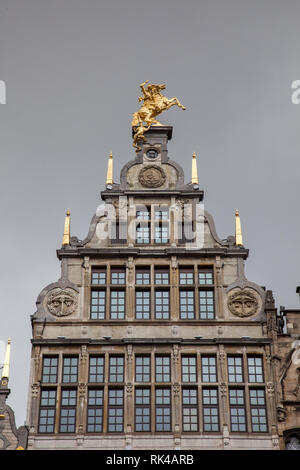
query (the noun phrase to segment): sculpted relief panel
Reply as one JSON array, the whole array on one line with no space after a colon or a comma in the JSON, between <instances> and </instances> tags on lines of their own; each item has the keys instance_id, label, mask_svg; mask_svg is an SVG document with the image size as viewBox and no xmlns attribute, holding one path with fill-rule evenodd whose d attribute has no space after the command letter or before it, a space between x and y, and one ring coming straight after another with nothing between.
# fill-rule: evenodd
<instances>
[{"instance_id":1,"label":"sculpted relief panel","mask_svg":"<svg viewBox=\"0 0 300 470\"><path fill-rule=\"evenodd\" d=\"M77 296L78 296L77 292L71 288L65 288L63 289L59 287L53 289L49 291L45 298L45 306L48 311L53 315L60 317L62 316L66 316L70 315L75 312L78 302Z\"/></svg>"},{"instance_id":2,"label":"sculpted relief panel","mask_svg":"<svg viewBox=\"0 0 300 470\"><path fill-rule=\"evenodd\" d=\"M164 171L159 167L154 165L150 165L152 166L147 166L143 168L140 172L138 177L139 181L142 185L142 186L152 188L159 187L163 185L166 179L166 175Z\"/></svg>"},{"instance_id":3,"label":"sculpted relief panel","mask_svg":"<svg viewBox=\"0 0 300 470\"><path fill-rule=\"evenodd\" d=\"M243 318L249 317L255 315L260 311L262 302L260 297L258 293L254 289L248 288L236 288L229 292L227 303L229 311L234 315Z\"/></svg>"}]
</instances>

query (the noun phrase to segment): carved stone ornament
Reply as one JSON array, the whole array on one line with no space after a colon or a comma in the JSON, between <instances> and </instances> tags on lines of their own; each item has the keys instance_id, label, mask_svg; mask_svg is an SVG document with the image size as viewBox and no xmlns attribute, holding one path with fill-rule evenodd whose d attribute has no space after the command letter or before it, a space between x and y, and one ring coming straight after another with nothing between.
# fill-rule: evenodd
<instances>
[{"instance_id":1,"label":"carved stone ornament","mask_svg":"<svg viewBox=\"0 0 300 470\"><path fill-rule=\"evenodd\" d=\"M140 172L138 176L139 182L145 187L154 188L159 187L163 185L166 179L166 175L164 171L159 167L155 165L151 165L143 168Z\"/></svg>"},{"instance_id":2,"label":"carved stone ornament","mask_svg":"<svg viewBox=\"0 0 300 470\"><path fill-rule=\"evenodd\" d=\"M247 289L239 289L234 292L228 296L228 307L231 313L236 316L241 317L248 317L253 315L257 313L259 309L259 302L257 296L253 290Z\"/></svg>"},{"instance_id":3,"label":"carved stone ornament","mask_svg":"<svg viewBox=\"0 0 300 470\"><path fill-rule=\"evenodd\" d=\"M67 287L63 289L58 287L59 288L52 289L47 295L45 300L45 304L49 312L54 315L59 317L71 315L76 310L77 304L77 295L76 291L72 289Z\"/></svg>"}]
</instances>

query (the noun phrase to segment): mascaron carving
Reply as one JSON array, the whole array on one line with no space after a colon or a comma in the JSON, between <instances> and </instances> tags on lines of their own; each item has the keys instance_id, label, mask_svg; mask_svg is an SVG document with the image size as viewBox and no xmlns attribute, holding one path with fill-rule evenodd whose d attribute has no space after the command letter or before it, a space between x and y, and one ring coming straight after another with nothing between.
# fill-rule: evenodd
<instances>
[{"instance_id":1,"label":"mascaron carving","mask_svg":"<svg viewBox=\"0 0 300 470\"><path fill-rule=\"evenodd\" d=\"M54 315L59 317L71 315L76 310L77 304L77 294L75 290L71 288L65 288L63 289L59 287L49 291L47 295L45 300L45 304L49 312Z\"/></svg>"},{"instance_id":2,"label":"mascaron carving","mask_svg":"<svg viewBox=\"0 0 300 470\"><path fill-rule=\"evenodd\" d=\"M236 316L241 317L248 317L253 315L257 313L259 309L259 301L256 295L252 289L240 289L236 290L231 294L229 294L228 299L228 307L231 313Z\"/></svg>"},{"instance_id":3,"label":"mascaron carving","mask_svg":"<svg viewBox=\"0 0 300 470\"><path fill-rule=\"evenodd\" d=\"M143 186L151 188L159 187L163 185L166 179L166 175L164 171L159 167L155 165L151 165L143 168L140 172L138 177L139 181Z\"/></svg>"}]
</instances>

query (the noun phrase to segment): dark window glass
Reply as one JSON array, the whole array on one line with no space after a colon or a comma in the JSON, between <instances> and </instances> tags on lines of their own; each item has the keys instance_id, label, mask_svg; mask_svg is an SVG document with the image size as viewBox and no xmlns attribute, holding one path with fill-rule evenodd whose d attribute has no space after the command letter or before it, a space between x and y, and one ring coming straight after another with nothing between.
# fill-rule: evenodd
<instances>
[{"instance_id":1,"label":"dark window glass","mask_svg":"<svg viewBox=\"0 0 300 470\"><path fill-rule=\"evenodd\" d=\"M106 301L106 291L104 290L92 290L91 293L91 319L105 319Z\"/></svg>"},{"instance_id":2,"label":"dark window glass","mask_svg":"<svg viewBox=\"0 0 300 470\"><path fill-rule=\"evenodd\" d=\"M157 158L158 154L158 151L154 149L149 149L146 153L147 157L151 159L153 159Z\"/></svg>"},{"instance_id":3,"label":"dark window glass","mask_svg":"<svg viewBox=\"0 0 300 470\"><path fill-rule=\"evenodd\" d=\"M168 285L169 283L169 269L167 268L156 268L155 271L155 284L158 285Z\"/></svg>"},{"instance_id":4,"label":"dark window glass","mask_svg":"<svg viewBox=\"0 0 300 470\"><path fill-rule=\"evenodd\" d=\"M136 319L149 319L150 317L150 291L141 291L137 290L136 293Z\"/></svg>"},{"instance_id":5,"label":"dark window glass","mask_svg":"<svg viewBox=\"0 0 300 470\"><path fill-rule=\"evenodd\" d=\"M136 268L136 284L139 285L149 285L150 283L150 269L148 268Z\"/></svg>"},{"instance_id":6,"label":"dark window glass","mask_svg":"<svg viewBox=\"0 0 300 470\"><path fill-rule=\"evenodd\" d=\"M254 383L261 383L264 381L263 372L263 366L262 357L255 356L253 357L248 357L248 374L249 382Z\"/></svg>"},{"instance_id":7,"label":"dark window glass","mask_svg":"<svg viewBox=\"0 0 300 470\"><path fill-rule=\"evenodd\" d=\"M159 224L155 224L155 243L159 244L162 243L168 243L169 237L169 225L165 223L164 224L160 223Z\"/></svg>"},{"instance_id":8,"label":"dark window glass","mask_svg":"<svg viewBox=\"0 0 300 470\"><path fill-rule=\"evenodd\" d=\"M245 406L244 389L230 389L229 392L230 415L231 423L231 432L247 432L246 423L246 415Z\"/></svg>"},{"instance_id":9,"label":"dark window glass","mask_svg":"<svg viewBox=\"0 0 300 470\"><path fill-rule=\"evenodd\" d=\"M88 398L87 421L87 432L98 433L103 432L103 389L88 389Z\"/></svg>"},{"instance_id":10,"label":"dark window glass","mask_svg":"<svg viewBox=\"0 0 300 470\"><path fill-rule=\"evenodd\" d=\"M136 218L137 220L148 221L150 220L150 209L149 207L145 207L143 208L137 208L136 213Z\"/></svg>"},{"instance_id":11,"label":"dark window glass","mask_svg":"<svg viewBox=\"0 0 300 470\"><path fill-rule=\"evenodd\" d=\"M193 268L181 268L179 272L179 283L182 285L194 285L194 272Z\"/></svg>"},{"instance_id":12,"label":"dark window glass","mask_svg":"<svg viewBox=\"0 0 300 470\"><path fill-rule=\"evenodd\" d=\"M182 382L195 382L197 381L197 377L196 366L197 365L196 360L196 356L182 356L181 360L182 362Z\"/></svg>"},{"instance_id":13,"label":"dark window glass","mask_svg":"<svg viewBox=\"0 0 300 470\"><path fill-rule=\"evenodd\" d=\"M217 382L217 378L216 357L212 356L203 356L201 357L202 371L202 382Z\"/></svg>"},{"instance_id":14,"label":"dark window glass","mask_svg":"<svg viewBox=\"0 0 300 470\"><path fill-rule=\"evenodd\" d=\"M198 406L197 389L185 389L185 387L182 391L182 411L183 431L190 432L198 432Z\"/></svg>"},{"instance_id":15,"label":"dark window glass","mask_svg":"<svg viewBox=\"0 0 300 470\"><path fill-rule=\"evenodd\" d=\"M125 284L126 274L125 269L123 268L111 268L111 284L121 285Z\"/></svg>"},{"instance_id":16,"label":"dark window glass","mask_svg":"<svg viewBox=\"0 0 300 470\"><path fill-rule=\"evenodd\" d=\"M158 221L168 221L169 217L169 212L168 208L162 208L158 209L155 209L155 220Z\"/></svg>"},{"instance_id":17,"label":"dark window glass","mask_svg":"<svg viewBox=\"0 0 300 470\"><path fill-rule=\"evenodd\" d=\"M92 383L100 383L104 382L104 357L102 356L91 356L89 360L89 382Z\"/></svg>"},{"instance_id":18,"label":"dark window glass","mask_svg":"<svg viewBox=\"0 0 300 470\"><path fill-rule=\"evenodd\" d=\"M183 319L193 319L195 318L194 307L194 291L190 290L181 290L180 293L180 318Z\"/></svg>"},{"instance_id":19,"label":"dark window glass","mask_svg":"<svg viewBox=\"0 0 300 470\"><path fill-rule=\"evenodd\" d=\"M200 319L214 319L214 291L210 290L199 290L199 313Z\"/></svg>"},{"instance_id":20,"label":"dark window glass","mask_svg":"<svg viewBox=\"0 0 300 470\"><path fill-rule=\"evenodd\" d=\"M55 420L56 406L56 390L41 390L40 406L39 419L39 433L53 433L54 431Z\"/></svg>"},{"instance_id":21,"label":"dark window glass","mask_svg":"<svg viewBox=\"0 0 300 470\"><path fill-rule=\"evenodd\" d=\"M135 393L135 432L150 432L150 415L151 417L150 408L151 403L150 396L150 388L136 388Z\"/></svg>"},{"instance_id":22,"label":"dark window glass","mask_svg":"<svg viewBox=\"0 0 300 470\"><path fill-rule=\"evenodd\" d=\"M198 281L199 285L213 285L213 269L209 268L199 268L198 271Z\"/></svg>"},{"instance_id":23,"label":"dark window glass","mask_svg":"<svg viewBox=\"0 0 300 470\"><path fill-rule=\"evenodd\" d=\"M124 357L118 356L110 356L109 361L109 382L113 382L115 383L120 382L124 382Z\"/></svg>"},{"instance_id":24,"label":"dark window glass","mask_svg":"<svg viewBox=\"0 0 300 470\"><path fill-rule=\"evenodd\" d=\"M203 419L203 432L219 432L219 423L218 400L218 390L213 388L202 388L202 397Z\"/></svg>"},{"instance_id":25,"label":"dark window glass","mask_svg":"<svg viewBox=\"0 0 300 470\"><path fill-rule=\"evenodd\" d=\"M156 290L155 293L155 318L158 319L169 319L169 291L165 290Z\"/></svg>"},{"instance_id":26,"label":"dark window glass","mask_svg":"<svg viewBox=\"0 0 300 470\"><path fill-rule=\"evenodd\" d=\"M93 268L92 273L92 284L95 285L105 285L106 283L106 268Z\"/></svg>"},{"instance_id":27,"label":"dark window glass","mask_svg":"<svg viewBox=\"0 0 300 470\"><path fill-rule=\"evenodd\" d=\"M118 290L112 290L111 293L110 314L110 318L113 319L124 319L125 317L125 291L121 290L117 291Z\"/></svg>"},{"instance_id":28,"label":"dark window glass","mask_svg":"<svg viewBox=\"0 0 300 470\"><path fill-rule=\"evenodd\" d=\"M75 433L76 417L76 410L77 394L76 390L65 389L67 390L62 390L61 400L60 423L60 433Z\"/></svg>"},{"instance_id":29,"label":"dark window glass","mask_svg":"<svg viewBox=\"0 0 300 470\"><path fill-rule=\"evenodd\" d=\"M267 421L267 415L265 397L265 393L263 389L249 389L250 401L251 418L252 426L252 432L268 432Z\"/></svg>"},{"instance_id":30,"label":"dark window glass","mask_svg":"<svg viewBox=\"0 0 300 470\"><path fill-rule=\"evenodd\" d=\"M170 368L170 357L168 356L156 356L155 359L155 370L156 382L169 382L171 381L170 374L171 373Z\"/></svg>"},{"instance_id":31,"label":"dark window glass","mask_svg":"<svg viewBox=\"0 0 300 470\"><path fill-rule=\"evenodd\" d=\"M62 382L65 383L76 383L78 379L78 357L64 357L63 360L63 378Z\"/></svg>"},{"instance_id":32,"label":"dark window glass","mask_svg":"<svg viewBox=\"0 0 300 470\"><path fill-rule=\"evenodd\" d=\"M170 389L164 388L157 388L155 391L155 416L156 432L171 431L171 396Z\"/></svg>"},{"instance_id":33,"label":"dark window glass","mask_svg":"<svg viewBox=\"0 0 300 470\"><path fill-rule=\"evenodd\" d=\"M136 365L135 374L135 378L136 382L150 382L150 356L136 356L135 361L135 367Z\"/></svg>"},{"instance_id":34,"label":"dark window glass","mask_svg":"<svg viewBox=\"0 0 300 470\"><path fill-rule=\"evenodd\" d=\"M228 356L228 378L229 382L238 383L244 382L243 381L243 376L242 361L242 357L238 356Z\"/></svg>"},{"instance_id":35,"label":"dark window glass","mask_svg":"<svg viewBox=\"0 0 300 470\"><path fill-rule=\"evenodd\" d=\"M136 243L141 244L149 244L150 242L150 225L147 223L141 223L136 226Z\"/></svg>"},{"instance_id":36,"label":"dark window glass","mask_svg":"<svg viewBox=\"0 0 300 470\"><path fill-rule=\"evenodd\" d=\"M43 358L42 379L42 383L56 383L57 381L58 365L58 357L56 356L44 356Z\"/></svg>"},{"instance_id":37,"label":"dark window glass","mask_svg":"<svg viewBox=\"0 0 300 470\"><path fill-rule=\"evenodd\" d=\"M109 389L108 392L108 432L123 432L123 426L124 404L124 399L123 395L124 395L123 389Z\"/></svg>"}]
</instances>

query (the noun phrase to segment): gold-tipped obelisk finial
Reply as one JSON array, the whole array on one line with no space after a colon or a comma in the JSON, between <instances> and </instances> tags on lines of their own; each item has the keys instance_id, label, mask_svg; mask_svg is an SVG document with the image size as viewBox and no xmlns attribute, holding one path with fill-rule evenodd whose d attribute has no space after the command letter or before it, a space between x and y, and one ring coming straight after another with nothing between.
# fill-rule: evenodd
<instances>
[{"instance_id":1,"label":"gold-tipped obelisk finial","mask_svg":"<svg viewBox=\"0 0 300 470\"><path fill-rule=\"evenodd\" d=\"M236 209L235 214L235 231L236 245L239 246L243 246L243 243L241 225L240 218L238 209Z\"/></svg>"},{"instance_id":2,"label":"gold-tipped obelisk finial","mask_svg":"<svg viewBox=\"0 0 300 470\"><path fill-rule=\"evenodd\" d=\"M196 154L194 151L192 158L192 176L191 183L194 184L199 184L198 179L197 162L196 158Z\"/></svg>"},{"instance_id":3,"label":"gold-tipped obelisk finial","mask_svg":"<svg viewBox=\"0 0 300 470\"><path fill-rule=\"evenodd\" d=\"M106 185L109 184L113 184L113 156L111 151L109 157L108 161L107 172Z\"/></svg>"},{"instance_id":4,"label":"gold-tipped obelisk finial","mask_svg":"<svg viewBox=\"0 0 300 470\"><path fill-rule=\"evenodd\" d=\"M63 237L62 245L65 246L70 244L70 212L71 211L67 210L65 220L64 232Z\"/></svg>"},{"instance_id":5,"label":"gold-tipped obelisk finial","mask_svg":"<svg viewBox=\"0 0 300 470\"><path fill-rule=\"evenodd\" d=\"M12 340L8 339L7 344L4 362L2 373L2 379L1 383L6 385L8 381L9 377L10 358L11 341Z\"/></svg>"}]
</instances>

